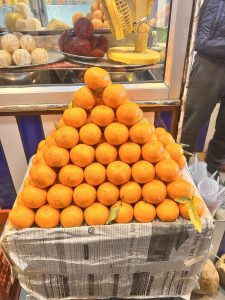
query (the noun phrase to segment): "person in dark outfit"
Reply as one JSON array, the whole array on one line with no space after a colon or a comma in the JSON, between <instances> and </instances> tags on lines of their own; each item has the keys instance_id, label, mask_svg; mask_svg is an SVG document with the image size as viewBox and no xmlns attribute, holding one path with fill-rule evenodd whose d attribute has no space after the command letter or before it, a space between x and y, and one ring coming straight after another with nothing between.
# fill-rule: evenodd
<instances>
[{"instance_id":1,"label":"person in dark outfit","mask_svg":"<svg viewBox=\"0 0 225 300\"><path fill-rule=\"evenodd\" d=\"M205 0L201 8L200 15L195 44L195 50L197 51L191 73L186 102L183 127L181 138L181 142L190 145L189 151L194 152L198 136L202 128L210 118L211 114L219 100L221 103L216 122L216 126L214 135L209 144L206 159L209 173L214 173L214 171L219 170L225 166L225 0Z\"/></svg>"}]
</instances>

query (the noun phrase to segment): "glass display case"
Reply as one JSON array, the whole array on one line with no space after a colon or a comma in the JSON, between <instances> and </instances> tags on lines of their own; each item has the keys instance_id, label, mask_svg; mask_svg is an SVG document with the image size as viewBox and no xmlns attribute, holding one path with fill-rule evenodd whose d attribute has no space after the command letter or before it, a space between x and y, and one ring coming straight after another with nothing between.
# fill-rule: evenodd
<instances>
[{"instance_id":1,"label":"glass display case","mask_svg":"<svg viewBox=\"0 0 225 300\"><path fill-rule=\"evenodd\" d=\"M180 94L189 29L194 1L178 0L116 0L112 1L98 0L36 0L32 1L24 0L1 0L0 5L0 48L9 53L1 51L0 60L0 105L20 104L27 105L31 104L31 98L27 95L32 95L32 103L64 103L68 96L83 83L83 75L86 69L91 66L101 66L110 72L113 82L123 83L129 91L131 99L148 101L161 100L179 100ZM8 44L4 42L11 32L19 41L19 45L10 45L16 40L8 38ZM80 37L76 30L85 31L86 36ZM88 21L95 30L89 34L90 28ZM86 23L80 18L86 18ZM74 24L78 24L74 30Z\"/></svg>"}]
</instances>

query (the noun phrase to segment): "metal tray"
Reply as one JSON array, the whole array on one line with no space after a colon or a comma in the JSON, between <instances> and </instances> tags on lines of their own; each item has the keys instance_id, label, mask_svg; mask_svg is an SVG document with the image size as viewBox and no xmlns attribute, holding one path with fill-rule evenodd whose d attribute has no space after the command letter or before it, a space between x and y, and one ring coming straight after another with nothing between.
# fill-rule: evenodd
<instances>
[{"instance_id":1,"label":"metal tray","mask_svg":"<svg viewBox=\"0 0 225 300\"><path fill-rule=\"evenodd\" d=\"M90 62L93 61L100 60L103 58L101 57L96 57L82 56L68 53L61 51L57 51L62 54L67 58L70 60L79 61L81 60L85 62L86 61Z\"/></svg>"}]
</instances>

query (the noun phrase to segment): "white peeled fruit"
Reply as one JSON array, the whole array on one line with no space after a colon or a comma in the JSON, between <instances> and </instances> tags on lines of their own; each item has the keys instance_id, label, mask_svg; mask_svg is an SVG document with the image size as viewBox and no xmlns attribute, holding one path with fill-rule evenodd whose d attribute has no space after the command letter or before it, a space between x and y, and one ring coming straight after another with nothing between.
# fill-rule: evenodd
<instances>
[{"instance_id":1,"label":"white peeled fruit","mask_svg":"<svg viewBox=\"0 0 225 300\"><path fill-rule=\"evenodd\" d=\"M27 19L30 15L29 9L27 4L26 4L22 2L21 2L15 5L15 12L19 13L23 18Z\"/></svg>"},{"instance_id":2,"label":"white peeled fruit","mask_svg":"<svg viewBox=\"0 0 225 300\"><path fill-rule=\"evenodd\" d=\"M0 50L0 66L3 67L10 66L12 63L12 57L10 53L4 50Z\"/></svg>"},{"instance_id":3,"label":"white peeled fruit","mask_svg":"<svg viewBox=\"0 0 225 300\"><path fill-rule=\"evenodd\" d=\"M27 50L23 49L17 49L13 54L13 60L16 65L21 66L30 65L31 63L31 56L29 52Z\"/></svg>"},{"instance_id":4,"label":"white peeled fruit","mask_svg":"<svg viewBox=\"0 0 225 300\"><path fill-rule=\"evenodd\" d=\"M26 34L28 35L23 35L20 40L20 44L23 49L25 49L30 52L36 48L36 43L34 37L31 37L33 36Z\"/></svg>"},{"instance_id":5,"label":"white peeled fruit","mask_svg":"<svg viewBox=\"0 0 225 300\"><path fill-rule=\"evenodd\" d=\"M12 34L7 34L3 36L1 40L1 44L3 49L4 50L10 53L12 53L20 47L19 39L16 36Z\"/></svg>"},{"instance_id":6,"label":"white peeled fruit","mask_svg":"<svg viewBox=\"0 0 225 300\"><path fill-rule=\"evenodd\" d=\"M33 50L31 54L32 59L32 63L34 64L38 64L47 62L48 60L48 52L43 48L37 48Z\"/></svg>"}]
</instances>

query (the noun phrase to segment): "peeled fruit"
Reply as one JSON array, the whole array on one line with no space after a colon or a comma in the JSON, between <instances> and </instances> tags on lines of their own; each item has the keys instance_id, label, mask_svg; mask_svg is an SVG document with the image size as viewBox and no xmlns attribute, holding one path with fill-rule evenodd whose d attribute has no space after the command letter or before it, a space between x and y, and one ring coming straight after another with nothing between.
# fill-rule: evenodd
<instances>
[{"instance_id":1,"label":"peeled fruit","mask_svg":"<svg viewBox=\"0 0 225 300\"><path fill-rule=\"evenodd\" d=\"M10 66L12 63L12 57L10 53L4 50L0 50L0 66L3 67Z\"/></svg>"},{"instance_id":2,"label":"peeled fruit","mask_svg":"<svg viewBox=\"0 0 225 300\"><path fill-rule=\"evenodd\" d=\"M87 39L90 39L93 34L94 30L94 28L92 22L88 19L84 17L83 18L79 18L74 24L74 32L76 36Z\"/></svg>"},{"instance_id":3,"label":"peeled fruit","mask_svg":"<svg viewBox=\"0 0 225 300\"><path fill-rule=\"evenodd\" d=\"M5 17L5 24L8 29L12 32L15 31L16 27L16 23L18 19L24 19L23 16L16 12L9 12L11 13L7 13Z\"/></svg>"},{"instance_id":4,"label":"peeled fruit","mask_svg":"<svg viewBox=\"0 0 225 300\"><path fill-rule=\"evenodd\" d=\"M42 48L38 48L34 49L31 53L32 63L35 64L39 64L46 63L48 60L48 51L47 53L46 49Z\"/></svg>"},{"instance_id":5,"label":"peeled fruit","mask_svg":"<svg viewBox=\"0 0 225 300\"><path fill-rule=\"evenodd\" d=\"M89 40L85 38L77 37L73 37L75 38L72 38L69 44L69 53L82 56L90 56L91 50L91 44Z\"/></svg>"},{"instance_id":6,"label":"peeled fruit","mask_svg":"<svg viewBox=\"0 0 225 300\"><path fill-rule=\"evenodd\" d=\"M20 44L23 49L25 49L30 52L36 48L36 44L35 40L33 36L26 34L28 35L23 35L20 39Z\"/></svg>"},{"instance_id":7,"label":"peeled fruit","mask_svg":"<svg viewBox=\"0 0 225 300\"><path fill-rule=\"evenodd\" d=\"M13 58L14 63L19 66L21 66L30 65L31 63L31 56L29 52L27 50L23 49L18 49L16 50L15 50L12 56Z\"/></svg>"},{"instance_id":8,"label":"peeled fruit","mask_svg":"<svg viewBox=\"0 0 225 300\"><path fill-rule=\"evenodd\" d=\"M7 34L3 36L1 40L1 44L3 49L4 50L12 54L15 50L19 49L20 45L19 40L15 35L11 34Z\"/></svg>"}]
</instances>

